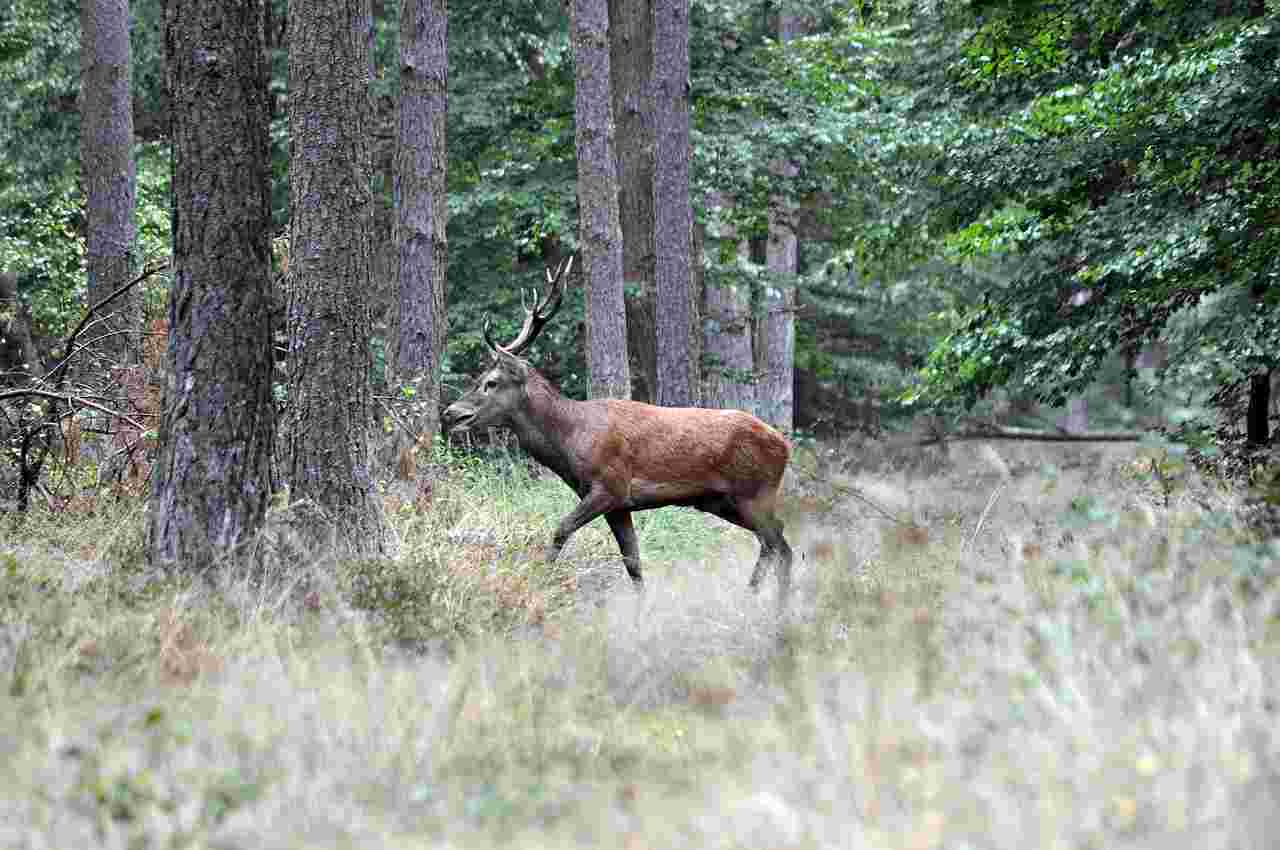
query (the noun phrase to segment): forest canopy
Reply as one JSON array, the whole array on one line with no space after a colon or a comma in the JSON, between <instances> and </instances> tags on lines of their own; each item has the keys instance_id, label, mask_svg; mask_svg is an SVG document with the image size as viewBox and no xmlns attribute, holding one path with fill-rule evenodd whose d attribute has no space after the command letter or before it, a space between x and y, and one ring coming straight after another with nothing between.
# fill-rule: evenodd
<instances>
[{"instance_id":1,"label":"forest canopy","mask_svg":"<svg viewBox=\"0 0 1280 850\"><path fill-rule=\"evenodd\" d=\"M799 230L797 365L833 397L872 399L885 413L960 412L1002 397L1057 406L1106 382L1126 384L1129 405L1179 403L1195 426L1223 437L1244 436L1248 409L1268 390L1279 339L1280 188L1280 33L1275 2L1164 0L1083 3L969 0L783 3L706 0L692 3L689 35L693 157L691 196L699 225L715 224L702 250L706 286L746 279L772 286L761 252L771 205L795 204ZM508 336L519 320L519 287L541 276L544 247L577 248L573 74L567 15L559 2L452 2L449 10L448 173L450 338L444 362L446 398L482 358L481 317L490 312ZM12 276L41 340L56 340L83 308L84 213L78 153L79 5L65 0L13 0L0 18L0 86L8 92L0 133L0 271ZM130 12L139 256L168 255L168 100L160 67L162 10L158 0L136 0ZM398 3L374 5L371 139L375 179L375 245L388 244L392 219L391 142L397 92ZM269 7L273 219L280 229L288 219L284 2ZM580 292L565 309L578 319L550 327L542 365L573 394L586 386ZM378 339L388 334L390 262L374 258ZM147 310L161 316L166 284L163 274L148 283ZM803 23L800 37L778 40L776 18L785 12ZM1268 395L1250 433L1265 442Z\"/></svg>"}]
</instances>

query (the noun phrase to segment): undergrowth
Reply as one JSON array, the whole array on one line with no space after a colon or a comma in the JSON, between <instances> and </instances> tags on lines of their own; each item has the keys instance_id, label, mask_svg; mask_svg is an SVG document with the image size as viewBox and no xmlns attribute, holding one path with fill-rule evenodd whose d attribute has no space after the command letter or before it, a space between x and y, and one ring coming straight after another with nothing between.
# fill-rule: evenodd
<instances>
[{"instance_id":1,"label":"undergrowth","mask_svg":"<svg viewBox=\"0 0 1280 850\"><path fill-rule=\"evenodd\" d=\"M142 561L143 506L105 500L80 514L31 514L0 542L0 847L498 846L753 847L1267 847L1280 805L1278 544L1236 516L1245 496L1189 474L1173 492L1124 450L955 449L921 472L920 459L851 445L820 447L822 468L789 497L788 534L797 553L795 591L787 616L777 617L770 581L757 597L744 588L757 547L750 535L690 511L663 510L637 516L648 589L634 593L603 522L582 530L553 566L540 555L555 524L575 501L564 486L524 465L442 455L415 485L388 483L384 503L402 542L397 558L345 561L320 554L286 562L269 526L251 562L201 577L154 575Z\"/></svg>"}]
</instances>

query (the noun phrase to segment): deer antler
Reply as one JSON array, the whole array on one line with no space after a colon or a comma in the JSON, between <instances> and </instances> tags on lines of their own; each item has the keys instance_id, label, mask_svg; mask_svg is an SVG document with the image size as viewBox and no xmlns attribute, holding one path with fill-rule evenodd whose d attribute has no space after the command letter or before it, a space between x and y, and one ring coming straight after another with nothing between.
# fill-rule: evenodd
<instances>
[{"instance_id":1,"label":"deer antler","mask_svg":"<svg viewBox=\"0 0 1280 850\"><path fill-rule=\"evenodd\" d=\"M574 260L574 254L562 261L554 274L550 268L546 269L547 288L540 300L535 294L534 308L530 309L528 305L525 290L521 291L522 306L526 315L522 329L513 341L505 346L497 344L491 337L490 318L486 315L484 320L483 331L485 342L493 351L509 355L518 356L531 345L547 322L554 317L560 308L565 288L565 280Z\"/></svg>"}]
</instances>

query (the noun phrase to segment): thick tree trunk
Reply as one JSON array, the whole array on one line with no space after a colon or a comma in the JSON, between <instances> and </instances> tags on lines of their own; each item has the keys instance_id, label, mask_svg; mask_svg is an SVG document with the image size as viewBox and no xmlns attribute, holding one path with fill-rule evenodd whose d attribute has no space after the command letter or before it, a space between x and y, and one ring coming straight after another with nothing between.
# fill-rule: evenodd
<instances>
[{"instance_id":1,"label":"thick tree trunk","mask_svg":"<svg viewBox=\"0 0 1280 850\"><path fill-rule=\"evenodd\" d=\"M288 325L289 348L288 475L293 501L307 500L320 508L320 516L306 531L310 544L354 554L384 553L389 542L371 470L372 402L370 385L372 324L370 307L372 198L367 127L369 71L368 41L371 18L369 0L291 0L289 7L289 123L291 142L290 181L291 207Z\"/></svg>"},{"instance_id":2,"label":"thick tree trunk","mask_svg":"<svg viewBox=\"0 0 1280 850\"><path fill-rule=\"evenodd\" d=\"M136 266L134 217L136 185L133 151L133 124L128 0L81 0L81 168L86 194L86 244L87 304L95 304L133 278ZM137 359L137 335L141 325L141 297L133 292L115 303L93 336L102 340L92 346L91 355L105 358L107 365Z\"/></svg>"},{"instance_id":3,"label":"thick tree trunk","mask_svg":"<svg viewBox=\"0 0 1280 850\"><path fill-rule=\"evenodd\" d=\"M745 410L754 414L757 410L751 307L751 287L730 274L705 277L702 285L703 343L703 404L710 407ZM724 198L715 195L708 203L709 237L715 242L731 242L735 254L740 251L738 236L731 226L725 223Z\"/></svg>"},{"instance_id":4,"label":"thick tree trunk","mask_svg":"<svg viewBox=\"0 0 1280 850\"><path fill-rule=\"evenodd\" d=\"M656 365L654 297L653 122L650 76L652 65L652 19L649 0L609 0L610 63L619 187L619 206L623 243L623 280L628 293L626 300L628 350L632 360L633 398L652 402L656 389Z\"/></svg>"},{"instance_id":5,"label":"thick tree trunk","mask_svg":"<svg viewBox=\"0 0 1280 850\"><path fill-rule=\"evenodd\" d=\"M270 225L267 88L261 0L168 0L165 9L165 66L172 105L174 277L169 299L170 328L159 443L148 522L148 554L153 563L198 572L253 536L263 522L270 496L270 459L274 436L273 374L270 275Z\"/></svg>"},{"instance_id":6,"label":"thick tree trunk","mask_svg":"<svg viewBox=\"0 0 1280 850\"><path fill-rule=\"evenodd\" d=\"M631 390L622 271L623 243L619 219L618 180L614 145L615 127L611 98L608 7L606 0L573 0L573 44L576 80L575 100L580 246L586 282L587 356L591 398L631 398Z\"/></svg>"},{"instance_id":7,"label":"thick tree trunk","mask_svg":"<svg viewBox=\"0 0 1280 850\"><path fill-rule=\"evenodd\" d=\"M690 201L689 6L688 0L655 0L653 9L654 33L654 58L652 76L655 146L653 191L655 224L654 228L657 374L656 402L668 406L693 406L699 403L700 337L692 278L692 213Z\"/></svg>"},{"instance_id":8,"label":"thick tree trunk","mask_svg":"<svg viewBox=\"0 0 1280 850\"><path fill-rule=\"evenodd\" d=\"M439 427L441 365L446 333L447 214L445 125L447 102L447 0L402 0L400 27L400 88L395 176L396 228L394 242L398 252L398 323L396 367L399 384L412 390L414 416L411 425L419 440L429 447Z\"/></svg>"}]
</instances>

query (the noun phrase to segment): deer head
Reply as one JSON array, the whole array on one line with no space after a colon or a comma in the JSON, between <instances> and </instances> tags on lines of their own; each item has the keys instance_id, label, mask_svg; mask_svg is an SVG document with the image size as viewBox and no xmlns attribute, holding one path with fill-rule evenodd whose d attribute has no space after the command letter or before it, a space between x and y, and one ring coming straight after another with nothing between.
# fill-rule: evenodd
<instances>
[{"instance_id":1,"label":"deer head","mask_svg":"<svg viewBox=\"0 0 1280 850\"><path fill-rule=\"evenodd\" d=\"M533 308L529 307L525 291L521 291L522 305L527 318L516 338L506 345L500 345L492 339L490 318L486 315L483 325L483 336L493 358L493 364L481 374L472 389L445 410L441 419L449 430L461 431L503 425L512 411L520 404L531 368L520 356L535 340L543 328L557 313L561 305L567 276L575 259L570 254L553 273L549 267L546 271L546 288L540 299L535 291Z\"/></svg>"}]
</instances>

